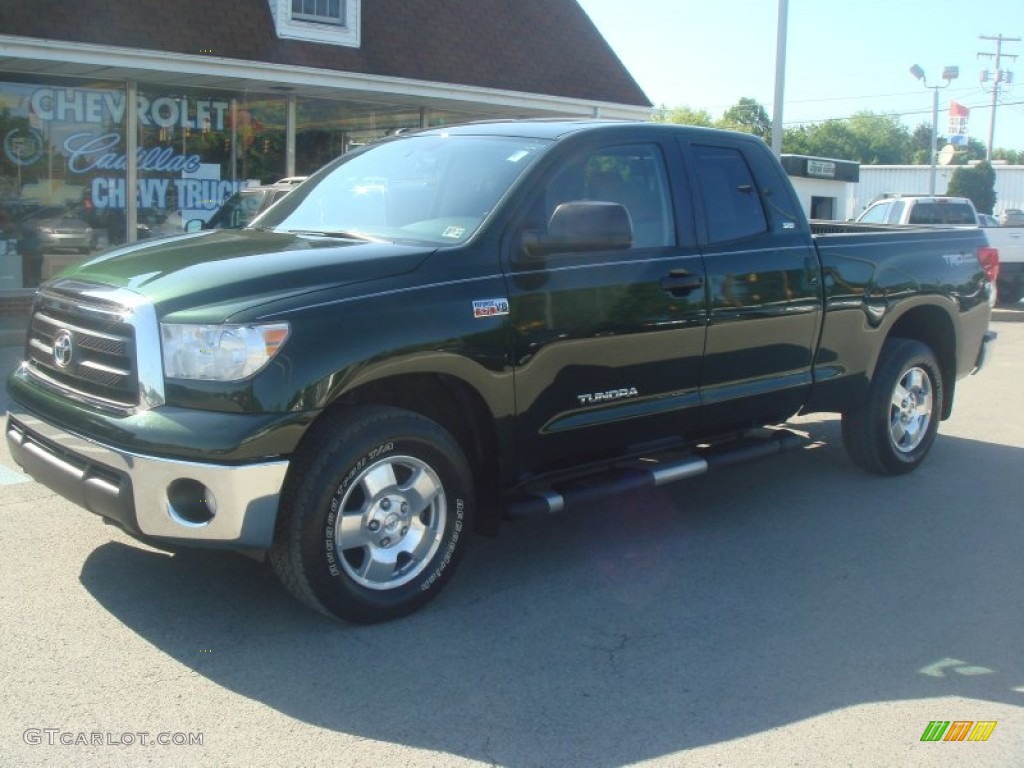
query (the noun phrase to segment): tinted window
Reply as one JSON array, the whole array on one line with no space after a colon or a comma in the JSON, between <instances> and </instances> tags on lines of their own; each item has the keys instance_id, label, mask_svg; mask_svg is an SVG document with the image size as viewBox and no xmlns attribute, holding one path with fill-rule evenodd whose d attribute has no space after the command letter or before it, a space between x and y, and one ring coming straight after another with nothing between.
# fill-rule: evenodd
<instances>
[{"instance_id":1,"label":"tinted window","mask_svg":"<svg viewBox=\"0 0 1024 768\"><path fill-rule=\"evenodd\" d=\"M921 202L914 206L911 212L908 223L915 224L945 224L976 225L976 219L973 209L969 205L962 203L934 202Z\"/></svg>"},{"instance_id":2,"label":"tinted window","mask_svg":"<svg viewBox=\"0 0 1024 768\"><path fill-rule=\"evenodd\" d=\"M719 147L695 146L696 169L699 191L703 199L710 243L719 243L749 237L766 232L768 228L767 220L753 176L741 152L735 149Z\"/></svg>"},{"instance_id":3,"label":"tinted window","mask_svg":"<svg viewBox=\"0 0 1024 768\"><path fill-rule=\"evenodd\" d=\"M546 223L557 206L565 202L586 200L618 203L627 209L632 223L634 248L664 247L675 245L675 233L665 165L659 147L650 145L605 148L576 159L558 171L546 187L543 218Z\"/></svg>"}]
</instances>

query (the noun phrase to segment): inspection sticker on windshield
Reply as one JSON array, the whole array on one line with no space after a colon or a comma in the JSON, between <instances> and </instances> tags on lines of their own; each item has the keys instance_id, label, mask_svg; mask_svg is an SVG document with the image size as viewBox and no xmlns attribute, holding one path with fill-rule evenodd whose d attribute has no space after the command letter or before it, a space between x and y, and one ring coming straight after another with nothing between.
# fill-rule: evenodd
<instances>
[{"instance_id":1,"label":"inspection sticker on windshield","mask_svg":"<svg viewBox=\"0 0 1024 768\"><path fill-rule=\"evenodd\" d=\"M509 301L505 298L495 298L497 299L477 300L473 300L473 310L474 318L480 318L505 315L509 315Z\"/></svg>"},{"instance_id":2,"label":"inspection sticker on windshield","mask_svg":"<svg viewBox=\"0 0 1024 768\"><path fill-rule=\"evenodd\" d=\"M465 233L466 229L464 227L450 226L442 233L442 237L453 239L460 239Z\"/></svg>"}]
</instances>

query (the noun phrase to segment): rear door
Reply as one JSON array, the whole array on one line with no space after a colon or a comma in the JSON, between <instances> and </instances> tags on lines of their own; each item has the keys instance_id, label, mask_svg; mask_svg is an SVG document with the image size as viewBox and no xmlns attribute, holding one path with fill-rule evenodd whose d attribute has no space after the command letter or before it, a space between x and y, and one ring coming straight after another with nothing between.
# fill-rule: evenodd
<instances>
[{"instance_id":1,"label":"rear door","mask_svg":"<svg viewBox=\"0 0 1024 768\"><path fill-rule=\"evenodd\" d=\"M539 181L531 208L511 239L513 252L526 231L542 231L559 203L582 200L598 200L625 205L633 224L633 247L620 250L550 254L542 263L518 264L514 252L509 254L509 292L521 465L527 475L649 447L665 439L677 439L695 429L698 418L700 370L706 317L703 262L697 247L687 186L670 179L669 162L679 162L675 143L639 140L592 144L568 154Z\"/></svg>"},{"instance_id":2,"label":"rear door","mask_svg":"<svg viewBox=\"0 0 1024 768\"><path fill-rule=\"evenodd\" d=\"M750 427L786 419L802 405L810 390L812 361L821 323L823 301L819 261L798 203L781 171L765 147L740 138L710 135L682 141L687 164L693 180L706 273L709 319L701 382L704 428L708 432Z\"/></svg>"}]
</instances>

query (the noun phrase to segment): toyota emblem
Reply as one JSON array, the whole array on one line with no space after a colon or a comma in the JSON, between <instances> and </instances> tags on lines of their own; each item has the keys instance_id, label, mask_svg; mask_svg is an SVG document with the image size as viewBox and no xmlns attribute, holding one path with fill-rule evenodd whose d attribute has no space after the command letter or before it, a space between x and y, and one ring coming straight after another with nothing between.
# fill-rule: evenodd
<instances>
[{"instance_id":1,"label":"toyota emblem","mask_svg":"<svg viewBox=\"0 0 1024 768\"><path fill-rule=\"evenodd\" d=\"M73 341L71 332L66 329L61 329L57 333L54 339L53 348L53 355L54 361L59 368L65 369L71 364L73 356Z\"/></svg>"}]
</instances>

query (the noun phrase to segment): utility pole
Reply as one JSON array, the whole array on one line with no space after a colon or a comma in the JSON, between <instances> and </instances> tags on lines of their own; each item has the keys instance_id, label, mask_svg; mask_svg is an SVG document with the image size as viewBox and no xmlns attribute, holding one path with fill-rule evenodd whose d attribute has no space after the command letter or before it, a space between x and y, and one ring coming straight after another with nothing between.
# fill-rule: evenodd
<instances>
[{"instance_id":1,"label":"utility pole","mask_svg":"<svg viewBox=\"0 0 1024 768\"><path fill-rule=\"evenodd\" d=\"M771 146L774 153L777 157L781 157L783 133L783 109L786 59L788 16L788 0L779 0L778 7L776 65Z\"/></svg>"},{"instance_id":2,"label":"utility pole","mask_svg":"<svg viewBox=\"0 0 1024 768\"><path fill-rule=\"evenodd\" d=\"M989 52L978 52L977 57L994 58L994 64L995 68L992 88L990 126L988 136L986 159L991 161L993 148L995 119L1000 87L1002 83L1012 84L1012 72L1002 70L1002 57L1015 60L1018 56L1002 53L1002 42L1021 42L1021 37L1005 37L1001 34L995 36L980 35L978 39L987 40L992 40L996 42L996 50L994 54ZM982 72L981 82L985 83L988 79L988 70Z\"/></svg>"}]
</instances>

